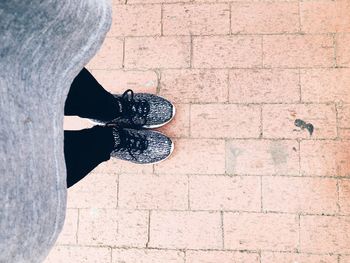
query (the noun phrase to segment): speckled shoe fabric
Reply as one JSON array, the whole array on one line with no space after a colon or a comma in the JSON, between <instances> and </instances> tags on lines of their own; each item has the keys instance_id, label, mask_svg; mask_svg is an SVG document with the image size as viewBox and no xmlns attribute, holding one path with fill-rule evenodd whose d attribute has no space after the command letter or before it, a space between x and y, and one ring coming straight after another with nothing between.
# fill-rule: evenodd
<instances>
[{"instance_id":1,"label":"speckled shoe fabric","mask_svg":"<svg viewBox=\"0 0 350 263\"><path fill-rule=\"evenodd\" d=\"M111 157L116 157L116 158L128 161L139 164L152 164L157 163L164 160L170 156L174 148L174 145L170 138L160 132L147 130L138 130L126 128L113 127L113 130L112 130L115 141L114 149L112 150Z\"/></svg>"},{"instance_id":2,"label":"speckled shoe fabric","mask_svg":"<svg viewBox=\"0 0 350 263\"><path fill-rule=\"evenodd\" d=\"M117 118L108 122L93 119L91 120L97 124L103 125L110 124L115 124L119 126L130 128L157 128L164 125L172 120L175 114L175 108L173 104L167 100L159 96L151 94L145 93L135 93L130 89L125 91L122 95L117 95L113 94L116 99L118 108L121 115Z\"/></svg>"}]
</instances>

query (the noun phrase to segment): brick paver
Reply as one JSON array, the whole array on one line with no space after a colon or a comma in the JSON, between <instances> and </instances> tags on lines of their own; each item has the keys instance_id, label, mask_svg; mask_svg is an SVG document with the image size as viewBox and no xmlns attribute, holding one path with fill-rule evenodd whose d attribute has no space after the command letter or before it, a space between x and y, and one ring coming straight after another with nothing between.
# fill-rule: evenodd
<instances>
[{"instance_id":1,"label":"brick paver","mask_svg":"<svg viewBox=\"0 0 350 263\"><path fill-rule=\"evenodd\" d=\"M224 34L228 34L230 30L230 9L228 3L208 4L184 4L167 5L164 6L163 21L163 31L164 35L195 35Z\"/></svg>"},{"instance_id":2,"label":"brick paver","mask_svg":"<svg viewBox=\"0 0 350 263\"><path fill-rule=\"evenodd\" d=\"M186 254L186 263L210 263L214 262L227 263L233 263L231 262L240 263L244 263L248 262L253 263L259 263L259 255L256 253L237 252L227 251L188 251Z\"/></svg>"},{"instance_id":3,"label":"brick paver","mask_svg":"<svg viewBox=\"0 0 350 263\"><path fill-rule=\"evenodd\" d=\"M294 140L266 140L250 139L248 140L228 140L226 144L226 172L230 174L251 175L299 175L299 155L298 142Z\"/></svg>"},{"instance_id":4,"label":"brick paver","mask_svg":"<svg viewBox=\"0 0 350 263\"><path fill-rule=\"evenodd\" d=\"M337 54L336 58L337 62L337 65L341 66L348 67L350 66L350 50L349 45L346 44L349 43L350 38L350 34L348 33L340 33L336 35L336 50Z\"/></svg>"},{"instance_id":5,"label":"brick paver","mask_svg":"<svg viewBox=\"0 0 350 263\"><path fill-rule=\"evenodd\" d=\"M213 103L215 102L222 103L227 101L228 87L228 74L227 70L196 69L184 69L180 70L163 70L162 72L160 84L161 88L160 91L160 95L167 98L173 102L184 103Z\"/></svg>"},{"instance_id":6,"label":"brick paver","mask_svg":"<svg viewBox=\"0 0 350 263\"><path fill-rule=\"evenodd\" d=\"M340 103L335 106L337 106L338 120L338 136L341 138L346 139L350 139L350 104Z\"/></svg>"},{"instance_id":7,"label":"brick paver","mask_svg":"<svg viewBox=\"0 0 350 263\"><path fill-rule=\"evenodd\" d=\"M263 56L264 66L274 68L290 68L301 67L301 68L308 67L332 67L335 63L334 56L335 50L333 37L328 35L267 35L263 37L263 46L264 52Z\"/></svg>"},{"instance_id":8,"label":"brick paver","mask_svg":"<svg viewBox=\"0 0 350 263\"><path fill-rule=\"evenodd\" d=\"M300 2L300 12L301 26L302 32L309 33L329 33L337 31L337 23L338 19L337 12L337 7L338 3L335 1L330 1L311 1L303 2L305 1Z\"/></svg>"},{"instance_id":9,"label":"brick paver","mask_svg":"<svg viewBox=\"0 0 350 263\"><path fill-rule=\"evenodd\" d=\"M185 249L185 248L192 249L217 249L222 248L222 224L221 215L219 212L185 211L155 211L151 213L150 222L150 239L149 246L156 248Z\"/></svg>"},{"instance_id":10,"label":"brick paver","mask_svg":"<svg viewBox=\"0 0 350 263\"><path fill-rule=\"evenodd\" d=\"M350 204L348 201L350 197L350 180L340 180L339 183L339 202L340 210L342 214L350 214Z\"/></svg>"},{"instance_id":11,"label":"brick paver","mask_svg":"<svg viewBox=\"0 0 350 263\"><path fill-rule=\"evenodd\" d=\"M229 212L224 214L223 224L224 228L224 244L225 248L246 250L257 250L261 249L283 251L291 251L296 249L298 245L298 218L296 215L282 214L247 213L233 213Z\"/></svg>"},{"instance_id":12,"label":"brick paver","mask_svg":"<svg viewBox=\"0 0 350 263\"><path fill-rule=\"evenodd\" d=\"M189 36L165 36L163 37L141 37L125 38L125 68L128 69L167 68L186 68L190 66L190 61L191 41Z\"/></svg>"},{"instance_id":13,"label":"brick paver","mask_svg":"<svg viewBox=\"0 0 350 263\"><path fill-rule=\"evenodd\" d=\"M291 103L300 101L299 72L297 69L254 69L250 70L244 69L236 69L230 70L229 77L229 101L233 103Z\"/></svg>"},{"instance_id":14,"label":"brick paver","mask_svg":"<svg viewBox=\"0 0 350 263\"><path fill-rule=\"evenodd\" d=\"M262 66L262 36L198 36L193 38L193 59L192 66L196 68L250 68Z\"/></svg>"},{"instance_id":15,"label":"brick paver","mask_svg":"<svg viewBox=\"0 0 350 263\"><path fill-rule=\"evenodd\" d=\"M302 252L319 253L340 253L349 254L350 250L350 238L349 234L350 228L350 220L348 217L338 216L321 216L312 215L308 216L301 216L300 221L300 248ZM318 242L321 240L323 242Z\"/></svg>"},{"instance_id":16,"label":"brick paver","mask_svg":"<svg viewBox=\"0 0 350 263\"><path fill-rule=\"evenodd\" d=\"M222 176L202 175L194 176L189 176L189 192L190 208L193 210L232 210L255 211L261 211L261 182L260 177L255 176L237 177Z\"/></svg>"},{"instance_id":17,"label":"brick paver","mask_svg":"<svg viewBox=\"0 0 350 263\"><path fill-rule=\"evenodd\" d=\"M138 36L161 35L161 5L123 5L119 4L113 6L113 15L114 19L110 30L108 33L109 36Z\"/></svg>"},{"instance_id":18,"label":"brick paver","mask_svg":"<svg viewBox=\"0 0 350 263\"><path fill-rule=\"evenodd\" d=\"M161 95L175 103L177 114L172 122L159 129L175 140L175 150L168 160L159 164L142 166L114 159L101 164L88 176L68 191L67 212L64 228L46 262L51 263L67 262L84 263L350 263L350 17L350 0L340 0L113 0L113 24L100 51L87 66L99 82L112 93L119 94L129 88L137 92L147 92ZM65 122L65 128L73 122L74 129L87 123L73 118ZM296 118L314 126L312 133L307 128L295 125Z\"/></svg>"},{"instance_id":19,"label":"brick paver","mask_svg":"<svg viewBox=\"0 0 350 263\"><path fill-rule=\"evenodd\" d=\"M350 84L350 69L346 68L325 68L323 69L309 69L301 70L300 74L301 90L301 98L303 102L327 103L342 102L350 102L350 95L348 91L347 93L347 88Z\"/></svg>"},{"instance_id":20,"label":"brick paver","mask_svg":"<svg viewBox=\"0 0 350 263\"><path fill-rule=\"evenodd\" d=\"M111 256L111 249L104 247L95 247L73 246L56 246L52 250L49 255L45 261L45 263L66 263L68 259L70 262L89 263L93 263L110 262Z\"/></svg>"},{"instance_id":21,"label":"brick paver","mask_svg":"<svg viewBox=\"0 0 350 263\"><path fill-rule=\"evenodd\" d=\"M301 164L300 162L301 170L301 174L305 175L328 176L339 176L344 177L349 176L350 172L350 152L346 149L349 149L350 145L350 141L315 140L301 141L300 149Z\"/></svg>"},{"instance_id":22,"label":"brick paver","mask_svg":"<svg viewBox=\"0 0 350 263\"><path fill-rule=\"evenodd\" d=\"M277 3L273 2L246 2L235 2L231 4L231 29L233 34L245 33L250 34L289 33L295 33L299 31L299 21L298 2L294 1L290 2L281 2Z\"/></svg>"},{"instance_id":23,"label":"brick paver","mask_svg":"<svg viewBox=\"0 0 350 263\"><path fill-rule=\"evenodd\" d=\"M172 174L223 174L225 171L225 140L207 139L178 139L173 141L177 145L172 156L169 157L166 162L162 162L158 164L155 164L155 171L158 175L159 173Z\"/></svg>"},{"instance_id":24,"label":"brick paver","mask_svg":"<svg viewBox=\"0 0 350 263\"><path fill-rule=\"evenodd\" d=\"M119 177L119 207L130 209L146 209L185 210L188 206L188 180L186 176L172 175L139 175L121 174Z\"/></svg>"},{"instance_id":25,"label":"brick paver","mask_svg":"<svg viewBox=\"0 0 350 263\"><path fill-rule=\"evenodd\" d=\"M260 134L260 128L261 118L260 114L261 110L260 106L254 105L234 105L228 104L224 105L211 104L209 105L191 105L191 136L201 138L258 138ZM209 127L220 127L220 129L212 129Z\"/></svg>"},{"instance_id":26,"label":"brick paver","mask_svg":"<svg viewBox=\"0 0 350 263\"><path fill-rule=\"evenodd\" d=\"M337 187L337 179L321 178L303 178L293 177L273 176L269 177L263 177L262 186L263 195L262 205L264 211L271 211L296 213L333 214L338 211L337 200L338 202Z\"/></svg>"},{"instance_id":27,"label":"brick paver","mask_svg":"<svg viewBox=\"0 0 350 263\"><path fill-rule=\"evenodd\" d=\"M121 69L123 66L123 41L121 38L113 37L106 37L101 47L101 48L95 58L95 59L90 61L87 66L88 67L92 69Z\"/></svg>"},{"instance_id":28,"label":"brick paver","mask_svg":"<svg viewBox=\"0 0 350 263\"><path fill-rule=\"evenodd\" d=\"M160 262L179 263L184 263L185 256L183 251L166 250L146 249L112 249L112 263L119 263L123 262L134 263L156 263Z\"/></svg>"},{"instance_id":29,"label":"brick paver","mask_svg":"<svg viewBox=\"0 0 350 263\"><path fill-rule=\"evenodd\" d=\"M134 211L110 209L89 208L91 209L79 209L78 243L82 245L93 245L97 246L101 245L108 246L145 246L147 242L148 230L148 223L149 213L146 211Z\"/></svg>"},{"instance_id":30,"label":"brick paver","mask_svg":"<svg viewBox=\"0 0 350 263\"><path fill-rule=\"evenodd\" d=\"M320 104L290 104L286 105L280 104L275 104L271 105L264 105L262 114L263 122L263 135L267 138L284 138L295 139L299 138L308 139L335 139L337 136L336 109L334 105ZM309 130L303 126L295 126L295 120L302 120L307 123L311 123L313 125L313 129Z\"/></svg>"},{"instance_id":31,"label":"brick paver","mask_svg":"<svg viewBox=\"0 0 350 263\"><path fill-rule=\"evenodd\" d=\"M268 263L272 262L285 263L290 263L294 262L301 263L321 263L325 262L330 263L338 263L338 257L335 255L318 255L306 254L292 253L270 252L263 252L261 258L261 263Z\"/></svg>"}]
</instances>

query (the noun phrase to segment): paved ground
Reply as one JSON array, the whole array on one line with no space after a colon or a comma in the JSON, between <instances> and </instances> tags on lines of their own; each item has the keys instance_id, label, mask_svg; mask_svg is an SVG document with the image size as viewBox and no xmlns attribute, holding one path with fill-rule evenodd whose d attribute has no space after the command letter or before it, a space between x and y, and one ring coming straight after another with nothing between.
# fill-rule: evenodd
<instances>
[{"instance_id":1,"label":"paved ground","mask_svg":"<svg viewBox=\"0 0 350 263\"><path fill-rule=\"evenodd\" d=\"M162 130L175 139L176 149L172 157L167 161L155 166L137 166L114 160L102 164L92 173L68 191L68 207L65 227L46 263L70 262L79 263L264 263L350 263L350 0L268 1L158 0L129 0L126 5L122 1L114 3L114 19L113 26L101 50L88 67L106 89L120 93L127 88L159 94L175 102L177 107L177 118Z\"/></svg>"}]
</instances>

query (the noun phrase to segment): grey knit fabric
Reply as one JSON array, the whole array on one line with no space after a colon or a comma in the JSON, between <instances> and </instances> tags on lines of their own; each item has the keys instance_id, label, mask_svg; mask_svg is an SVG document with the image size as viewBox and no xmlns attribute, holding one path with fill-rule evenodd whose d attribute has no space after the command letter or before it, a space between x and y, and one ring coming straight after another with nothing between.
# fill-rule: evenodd
<instances>
[{"instance_id":1,"label":"grey knit fabric","mask_svg":"<svg viewBox=\"0 0 350 263\"><path fill-rule=\"evenodd\" d=\"M164 98L153 94L145 93L134 93L132 101L129 103L132 105L141 101L144 101L144 103L148 104L149 110L145 116L137 114L130 119L131 113L129 109L124 109L122 105L123 105L123 101L127 100L128 98L123 99L123 95L119 94L113 94L114 97L117 98L116 102L116 106L119 110L121 112L121 116L113 120L108 121L117 124L123 127L134 128L141 128L139 127L148 128L157 128L164 125L172 120L175 114L175 106L171 102ZM108 122L102 120L92 119L96 124L103 125Z\"/></svg>"},{"instance_id":2,"label":"grey knit fabric","mask_svg":"<svg viewBox=\"0 0 350 263\"><path fill-rule=\"evenodd\" d=\"M111 24L111 2L104 0L0 0L0 172L0 263L43 262L55 242L63 226L65 218L67 185L63 146L63 127L64 103L73 79L94 55L100 47Z\"/></svg>"},{"instance_id":3,"label":"grey knit fabric","mask_svg":"<svg viewBox=\"0 0 350 263\"><path fill-rule=\"evenodd\" d=\"M161 132L150 130L140 130L125 128L115 128L114 126L112 132L114 137L115 143L114 149L111 154L111 157L116 157L116 158L128 161L139 164L151 164L159 162L164 160L170 156L174 148L172 140ZM134 143L130 143L130 139L134 141ZM132 147L137 144L140 147ZM143 151L139 151L140 148Z\"/></svg>"},{"instance_id":4,"label":"grey knit fabric","mask_svg":"<svg viewBox=\"0 0 350 263\"><path fill-rule=\"evenodd\" d=\"M144 93L136 93L134 97L137 101L143 100L148 102L150 107L150 110L146 118L146 123L145 127L160 126L165 123L169 122L173 117L174 107L172 103L166 99L152 94Z\"/></svg>"}]
</instances>

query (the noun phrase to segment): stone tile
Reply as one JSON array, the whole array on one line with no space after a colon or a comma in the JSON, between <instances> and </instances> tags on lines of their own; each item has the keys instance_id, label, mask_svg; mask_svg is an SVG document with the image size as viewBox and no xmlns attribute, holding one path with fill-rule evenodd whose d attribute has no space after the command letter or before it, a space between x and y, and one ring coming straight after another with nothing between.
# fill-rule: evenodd
<instances>
[{"instance_id":1,"label":"stone tile","mask_svg":"<svg viewBox=\"0 0 350 263\"><path fill-rule=\"evenodd\" d=\"M229 140L226 145L226 173L242 175L248 174L255 175L273 175L277 174L288 175L299 175L299 153L297 141L289 140L278 140L274 141L270 140Z\"/></svg>"},{"instance_id":2,"label":"stone tile","mask_svg":"<svg viewBox=\"0 0 350 263\"><path fill-rule=\"evenodd\" d=\"M176 175L139 175L123 174L119 176L119 207L129 209L152 209L175 210L185 210L188 206L188 198L187 194L188 190L188 180L186 176Z\"/></svg>"},{"instance_id":3,"label":"stone tile","mask_svg":"<svg viewBox=\"0 0 350 263\"><path fill-rule=\"evenodd\" d=\"M171 156L165 161L155 165L155 172L162 174L223 174L225 170L225 148L223 140L205 139L174 139L175 148Z\"/></svg>"},{"instance_id":4,"label":"stone tile","mask_svg":"<svg viewBox=\"0 0 350 263\"><path fill-rule=\"evenodd\" d=\"M143 247L146 245L148 237L148 211L134 211L111 209L99 209L94 208L90 209L80 209L80 216L78 234L78 244L85 245L91 245L98 246L96 245L113 246L135 246Z\"/></svg>"},{"instance_id":5,"label":"stone tile","mask_svg":"<svg viewBox=\"0 0 350 263\"><path fill-rule=\"evenodd\" d=\"M294 69L253 69L249 70L245 69L235 69L229 71L229 101L233 103L286 103L297 102L300 98L299 75L298 70Z\"/></svg>"},{"instance_id":6,"label":"stone tile","mask_svg":"<svg viewBox=\"0 0 350 263\"><path fill-rule=\"evenodd\" d=\"M334 105L318 104L290 104L286 105L280 104L274 104L272 105L264 105L262 113L263 125L263 134L264 138L282 138L295 139L299 138L306 139L334 139L337 137L337 133L336 110ZM312 124L312 128L308 128L308 125ZM299 124L295 125L297 120ZM301 125L301 121L305 122Z\"/></svg>"},{"instance_id":7,"label":"stone tile","mask_svg":"<svg viewBox=\"0 0 350 263\"><path fill-rule=\"evenodd\" d=\"M164 5L163 12L163 31L164 35L199 35L228 34L230 31L230 10L229 5L225 3L211 4L189 4L177 3L179 4Z\"/></svg>"},{"instance_id":8,"label":"stone tile","mask_svg":"<svg viewBox=\"0 0 350 263\"><path fill-rule=\"evenodd\" d=\"M202 175L198 176L191 175L189 178L189 188L190 208L193 210L232 210L255 211L261 211L261 190L260 192L261 182L260 177L248 176L238 177Z\"/></svg>"},{"instance_id":9,"label":"stone tile","mask_svg":"<svg viewBox=\"0 0 350 263\"><path fill-rule=\"evenodd\" d=\"M163 250L145 249L112 249L112 263L157 263L161 262L174 263L184 263L184 253L180 251Z\"/></svg>"},{"instance_id":10,"label":"stone tile","mask_svg":"<svg viewBox=\"0 0 350 263\"><path fill-rule=\"evenodd\" d=\"M313 67L334 67L334 48L332 36L326 35L267 35L263 37L263 44L264 52L263 56L264 66L270 68Z\"/></svg>"},{"instance_id":11,"label":"stone tile","mask_svg":"<svg viewBox=\"0 0 350 263\"><path fill-rule=\"evenodd\" d=\"M231 29L233 34L269 34L276 33L280 34L285 33L295 33L299 31L299 21L298 2L257 2L233 2L231 5Z\"/></svg>"},{"instance_id":12,"label":"stone tile","mask_svg":"<svg viewBox=\"0 0 350 263\"><path fill-rule=\"evenodd\" d=\"M193 249L214 249L221 248L222 244L222 237L220 213L206 212L174 211L152 211L150 225L150 241L149 246L159 248L186 249L184 248Z\"/></svg>"},{"instance_id":13,"label":"stone tile","mask_svg":"<svg viewBox=\"0 0 350 263\"><path fill-rule=\"evenodd\" d=\"M194 68L232 68L236 67L249 68L262 67L262 40L260 36L206 36L204 37L193 37L193 60L192 64Z\"/></svg>"},{"instance_id":14,"label":"stone tile","mask_svg":"<svg viewBox=\"0 0 350 263\"><path fill-rule=\"evenodd\" d=\"M270 177L262 177L262 191L263 209L266 211L296 213L333 214L337 213L338 209L337 204L338 197L337 190L337 183L336 179L322 178L303 178L293 177L274 176Z\"/></svg>"},{"instance_id":15,"label":"stone tile","mask_svg":"<svg viewBox=\"0 0 350 263\"><path fill-rule=\"evenodd\" d=\"M166 68L187 68L190 64L190 39L187 35L183 37L141 37L125 38L125 68L132 69L143 69Z\"/></svg>"},{"instance_id":16,"label":"stone tile","mask_svg":"<svg viewBox=\"0 0 350 263\"><path fill-rule=\"evenodd\" d=\"M109 263L111 256L111 249L106 247L93 247L71 246L54 246L45 260L44 263L66 263L68 258L71 262L78 263Z\"/></svg>"},{"instance_id":17,"label":"stone tile","mask_svg":"<svg viewBox=\"0 0 350 263\"><path fill-rule=\"evenodd\" d=\"M267 250L286 250L288 251L297 249L298 243L298 218L296 215L286 214L275 214L253 213L229 213L224 213L224 228L225 248L244 250L256 250L260 249Z\"/></svg>"},{"instance_id":18,"label":"stone tile","mask_svg":"<svg viewBox=\"0 0 350 263\"><path fill-rule=\"evenodd\" d=\"M69 188L67 194L67 207L72 208L116 208L118 200L117 201L118 195L118 176L115 174L110 174L106 173L104 174L90 173L85 177L81 180Z\"/></svg>"},{"instance_id":19,"label":"stone tile","mask_svg":"<svg viewBox=\"0 0 350 263\"><path fill-rule=\"evenodd\" d=\"M350 236L348 235L350 228L350 219L347 217L319 216L301 216L300 225L300 248L301 252L318 253L326 254L327 253L348 254L350 250Z\"/></svg>"},{"instance_id":20,"label":"stone tile","mask_svg":"<svg viewBox=\"0 0 350 263\"><path fill-rule=\"evenodd\" d=\"M215 104L209 104L207 105L191 105L191 136L195 138L259 138L261 131L261 110L260 106L254 105L249 105ZM217 126L220 129L216 129Z\"/></svg>"}]
</instances>

